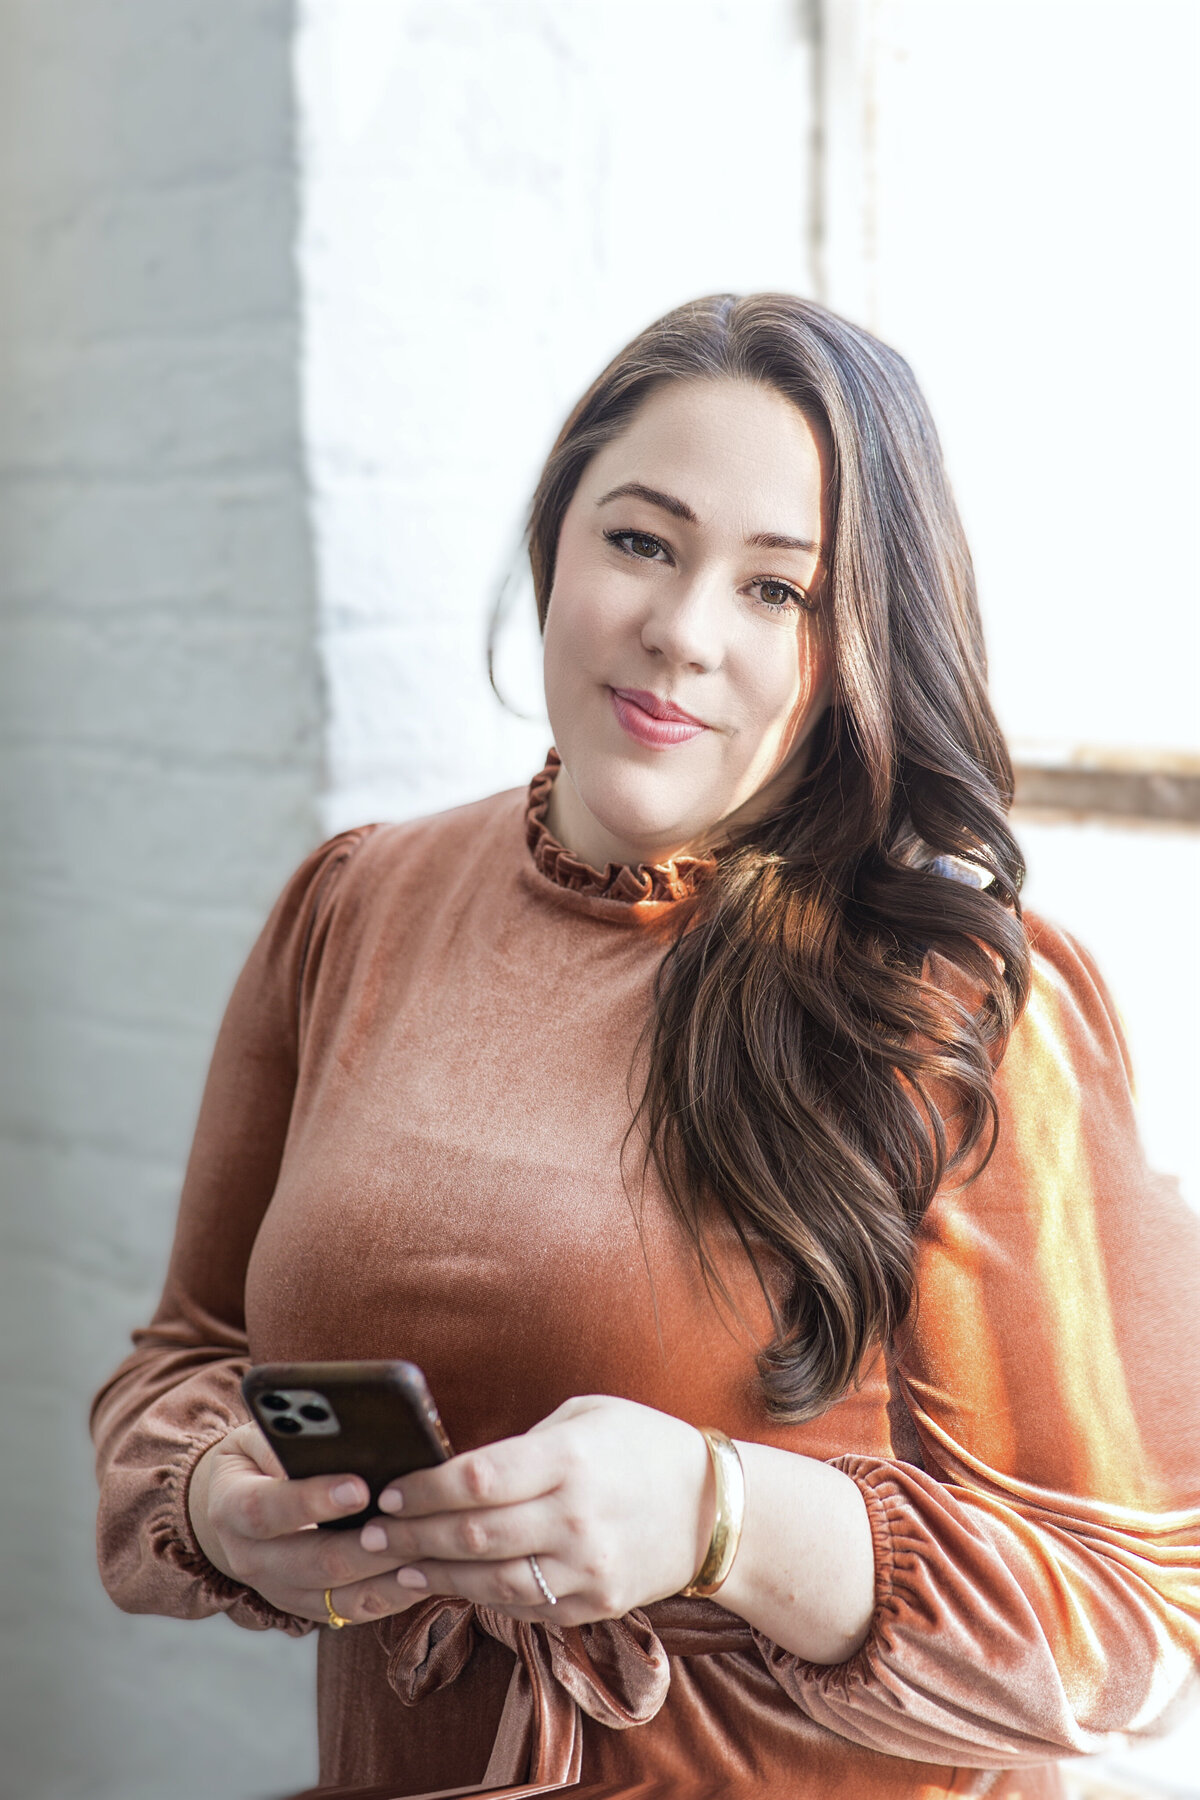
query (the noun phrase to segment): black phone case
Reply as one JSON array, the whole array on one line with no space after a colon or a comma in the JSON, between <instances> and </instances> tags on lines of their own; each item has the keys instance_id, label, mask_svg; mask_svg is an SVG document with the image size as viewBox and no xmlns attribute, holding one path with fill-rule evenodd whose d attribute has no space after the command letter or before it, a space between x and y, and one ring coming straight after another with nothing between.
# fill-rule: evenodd
<instances>
[{"instance_id":1,"label":"black phone case","mask_svg":"<svg viewBox=\"0 0 1200 1800\"><path fill-rule=\"evenodd\" d=\"M391 1480L419 1468L433 1466L454 1454L421 1370L414 1364L398 1360L258 1364L250 1368L241 1381L243 1396L290 1479L301 1479L320 1474L356 1474L367 1482L371 1497L366 1507L347 1517L322 1522L320 1529L351 1529L380 1514L377 1498Z\"/></svg>"}]
</instances>

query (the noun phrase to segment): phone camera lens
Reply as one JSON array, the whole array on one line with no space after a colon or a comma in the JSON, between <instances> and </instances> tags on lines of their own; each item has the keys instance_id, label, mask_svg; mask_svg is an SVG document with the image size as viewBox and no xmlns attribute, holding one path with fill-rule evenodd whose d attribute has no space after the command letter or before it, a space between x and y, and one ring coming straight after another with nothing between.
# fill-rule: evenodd
<instances>
[{"instance_id":1,"label":"phone camera lens","mask_svg":"<svg viewBox=\"0 0 1200 1800\"><path fill-rule=\"evenodd\" d=\"M298 1409L302 1417L310 1421L321 1422L328 1420L330 1415L326 1408L317 1404L309 1403L303 1405Z\"/></svg>"},{"instance_id":2,"label":"phone camera lens","mask_svg":"<svg viewBox=\"0 0 1200 1800\"><path fill-rule=\"evenodd\" d=\"M302 1427L296 1419L289 1416L276 1418L271 1421L272 1428L276 1433L293 1434L301 1432Z\"/></svg>"},{"instance_id":3,"label":"phone camera lens","mask_svg":"<svg viewBox=\"0 0 1200 1800\"><path fill-rule=\"evenodd\" d=\"M283 1412L288 1410L289 1402L283 1394L271 1393L260 1397L261 1406L274 1412Z\"/></svg>"}]
</instances>

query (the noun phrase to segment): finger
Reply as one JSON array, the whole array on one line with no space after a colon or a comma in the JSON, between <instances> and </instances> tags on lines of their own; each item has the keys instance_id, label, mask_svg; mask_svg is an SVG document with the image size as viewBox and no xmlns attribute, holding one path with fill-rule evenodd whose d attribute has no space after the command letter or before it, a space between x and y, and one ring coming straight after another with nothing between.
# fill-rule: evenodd
<instances>
[{"instance_id":1,"label":"finger","mask_svg":"<svg viewBox=\"0 0 1200 1800\"><path fill-rule=\"evenodd\" d=\"M220 1506L223 1524L246 1538L271 1539L295 1533L305 1527L352 1514L366 1506L370 1495L363 1479L349 1474L291 1480L265 1473L249 1448L243 1448L240 1457L236 1450L213 1467L211 1504Z\"/></svg>"},{"instance_id":2,"label":"finger","mask_svg":"<svg viewBox=\"0 0 1200 1800\"><path fill-rule=\"evenodd\" d=\"M561 1438L547 1431L535 1437L528 1432L461 1454L435 1467L416 1471L388 1484L378 1502L384 1512L415 1516L496 1505L508 1505L538 1498L553 1491L561 1482L567 1469Z\"/></svg>"},{"instance_id":3,"label":"finger","mask_svg":"<svg viewBox=\"0 0 1200 1800\"><path fill-rule=\"evenodd\" d=\"M435 1514L416 1518L375 1518L361 1527L357 1538L363 1549L381 1556L386 1553L398 1562L449 1561L505 1561L561 1541L563 1525L557 1503L547 1496L538 1500L501 1507Z\"/></svg>"},{"instance_id":4,"label":"finger","mask_svg":"<svg viewBox=\"0 0 1200 1800\"><path fill-rule=\"evenodd\" d=\"M353 1624L364 1624L392 1614L404 1612L428 1596L424 1590L420 1592L400 1587L390 1572L372 1578L329 1588L334 1613ZM331 1622L325 1599L325 1588L306 1593L302 1615L327 1624Z\"/></svg>"},{"instance_id":5,"label":"finger","mask_svg":"<svg viewBox=\"0 0 1200 1800\"><path fill-rule=\"evenodd\" d=\"M549 1604L536 1581L528 1557L493 1563L442 1562L429 1560L399 1568L390 1579L402 1592L422 1598L427 1594L454 1594L479 1604L509 1611L523 1611L543 1619L558 1612ZM541 1552L537 1558L545 1580L559 1603L569 1596L575 1580L569 1568ZM415 1582L423 1577L423 1585L416 1587Z\"/></svg>"},{"instance_id":6,"label":"finger","mask_svg":"<svg viewBox=\"0 0 1200 1800\"><path fill-rule=\"evenodd\" d=\"M265 1474L286 1479L286 1472L273 1446L257 1422L251 1421L230 1434L227 1444L242 1449Z\"/></svg>"},{"instance_id":7,"label":"finger","mask_svg":"<svg viewBox=\"0 0 1200 1800\"><path fill-rule=\"evenodd\" d=\"M399 1553L373 1554L361 1547L358 1532L351 1530L302 1530L258 1550L259 1555L270 1560L271 1570L277 1581L293 1589L322 1591L326 1588L343 1592L373 1583L392 1600L395 1571L405 1560Z\"/></svg>"}]
</instances>

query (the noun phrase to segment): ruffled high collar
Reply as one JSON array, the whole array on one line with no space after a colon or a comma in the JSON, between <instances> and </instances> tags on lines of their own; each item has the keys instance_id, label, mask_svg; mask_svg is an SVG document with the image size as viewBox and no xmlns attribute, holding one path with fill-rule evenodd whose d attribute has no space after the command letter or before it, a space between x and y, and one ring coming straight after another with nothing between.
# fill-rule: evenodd
<instances>
[{"instance_id":1,"label":"ruffled high collar","mask_svg":"<svg viewBox=\"0 0 1200 1800\"><path fill-rule=\"evenodd\" d=\"M529 783L525 813L525 839L538 872L560 888L598 899L633 904L674 902L694 895L717 864L714 857L681 856L660 864L607 864L602 873L560 844L553 836L544 820L561 757L552 745L543 768Z\"/></svg>"}]
</instances>

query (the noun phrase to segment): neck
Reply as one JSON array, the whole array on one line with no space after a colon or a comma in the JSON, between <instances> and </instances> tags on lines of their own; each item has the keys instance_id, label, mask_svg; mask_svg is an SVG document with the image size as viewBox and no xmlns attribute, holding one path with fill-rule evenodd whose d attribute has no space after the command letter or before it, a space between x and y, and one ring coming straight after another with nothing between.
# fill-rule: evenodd
<instances>
[{"instance_id":1,"label":"neck","mask_svg":"<svg viewBox=\"0 0 1200 1800\"><path fill-rule=\"evenodd\" d=\"M635 843L615 837L589 812L563 764L556 772L545 814L545 823L554 838L566 849L602 872L607 864L635 866L641 864L662 865L685 855L704 854L689 841L664 840Z\"/></svg>"}]
</instances>

